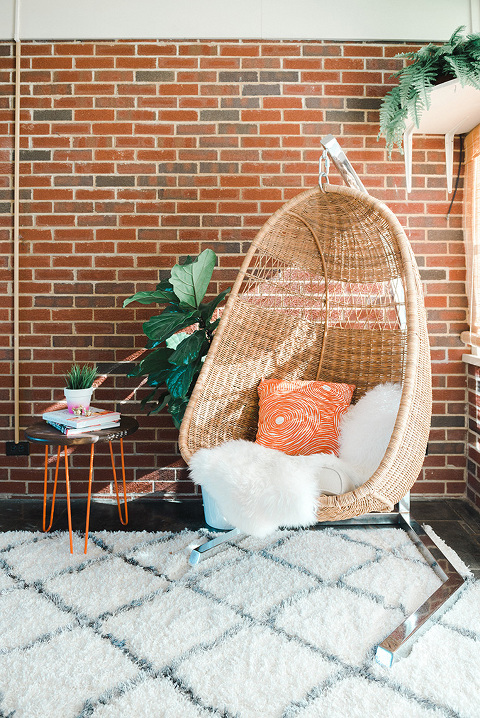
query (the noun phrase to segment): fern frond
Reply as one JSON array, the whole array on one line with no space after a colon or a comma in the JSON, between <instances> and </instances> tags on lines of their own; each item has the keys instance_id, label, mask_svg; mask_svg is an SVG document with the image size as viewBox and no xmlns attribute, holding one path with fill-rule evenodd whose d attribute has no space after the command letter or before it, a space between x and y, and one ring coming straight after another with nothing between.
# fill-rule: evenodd
<instances>
[{"instance_id":1,"label":"fern frond","mask_svg":"<svg viewBox=\"0 0 480 718\"><path fill-rule=\"evenodd\" d=\"M380 127L379 136L385 137L388 153L389 160L393 150L396 145L402 153L402 141L408 115L408 110L401 105L399 88L395 87L386 95L380 109Z\"/></svg>"},{"instance_id":2,"label":"fern frond","mask_svg":"<svg viewBox=\"0 0 480 718\"><path fill-rule=\"evenodd\" d=\"M435 82L444 75L457 77L463 85L471 85L480 90L480 34L475 34L464 37L465 26L461 26L456 29L447 42L437 45L430 43L422 47L416 52L398 53L395 57L407 61L404 67L392 75L398 79L398 86L386 95L380 109L380 135L385 136L389 157L394 146L398 145L400 149L407 119L410 118L418 127L423 112L430 107L430 92Z\"/></svg>"},{"instance_id":3,"label":"fern frond","mask_svg":"<svg viewBox=\"0 0 480 718\"><path fill-rule=\"evenodd\" d=\"M464 57L453 55L445 58L448 65L460 82L462 86L465 86L467 77L471 71L471 63L467 61Z\"/></svg>"}]
</instances>

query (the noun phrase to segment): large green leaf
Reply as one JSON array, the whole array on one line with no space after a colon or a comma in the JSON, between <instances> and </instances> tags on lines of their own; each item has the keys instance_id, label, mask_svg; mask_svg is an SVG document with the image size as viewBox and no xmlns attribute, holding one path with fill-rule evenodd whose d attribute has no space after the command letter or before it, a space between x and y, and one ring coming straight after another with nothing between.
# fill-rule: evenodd
<instances>
[{"instance_id":1,"label":"large green leaf","mask_svg":"<svg viewBox=\"0 0 480 718\"><path fill-rule=\"evenodd\" d=\"M231 290L231 288L228 288L220 293L220 294L208 303L202 303L200 306L200 312L203 319L205 323L209 322L214 312L217 307L225 298Z\"/></svg>"},{"instance_id":2,"label":"large green leaf","mask_svg":"<svg viewBox=\"0 0 480 718\"><path fill-rule=\"evenodd\" d=\"M208 342L206 336L205 330L200 329L189 335L181 342L170 356L169 361L171 364L184 365L191 363L196 359L201 351L204 344Z\"/></svg>"},{"instance_id":3,"label":"large green leaf","mask_svg":"<svg viewBox=\"0 0 480 718\"><path fill-rule=\"evenodd\" d=\"M191 335L186 332L179 331L167 339L166 342L167 347L173 350L177 348L180 343L187 337Z\"/></svg>"},{"instance_id":4,"label":"large green leaf","mask_svg":"<svg viewBox=\"0 0 480 718\"><path fill-rule=\"evenodd\" d=\"M179 300L191 307L198 308L207 290L213 271L216 261L216 254L210 249L205 249L193 262L181 265L177 264L172 269L170 281Z\"/></svg>"},{"instance_id":5,"label":"large green leaf","mask_svg":"<svg viewBox=\"0 0 480 718\"><path fill-rule=\"evenodd\" d=\"M156 406L149 412L149 415L158 413L168 404L171 399L171 395L167 392L163 396Z\"/></svg>"},{"instance_id":6,"label":"large green leaf","mask_svg":"<svg viewBox=\"0 0 480 718\"><path fill-rule=\"evenodd\" d=\"M189 388L197 369L196 362L191 364L175 366L167 378L165 383L173 398L180 398L186 396Z\"/></svg>"},{"instance_id":7,"label":"large green leaf","mask_svg":"<svg viewBox=\"0 0 480 718\"><path fill-rule=\"evenodd\" d=\"M171 373L171 369L168 370L160 370L156 372L152 372L148 374L146 382L147 386L158 387L164 387L166 380Z\"/></svg>"},{"instance_id":8,"label":"large green leaf","mask_svg":"<svg viewBox=\"0 0 480 718\"><path fill-rule=\"evenodd\" d=\"M189 401L189 398L183 398L171 399L168 403L168 410L172 417L174 424L177 429L180 429L183 417Z\"/></svg>"},{"instance_id":9,"label":"large green leaf","mask_svg":"<svg viewBox=\"0 0 480 718\"><path fill-rule=\"evenodd\" d=\"M165 278L160 281L156 286L156 290L165 292L165 294L169 296L169 301L172 303L178 303L179 299L175 294L171 283L169 278Z\"/></svg>"},{"instance_id":10,"label":"large green leaf","mask_svg":"<svg viewBox=\"0 0 480 718\"><path fill-rule=\"evenodd\" d=\"M152 352L139 363L137 369L137 375L154 374L164 370L169 370L171 366L169 359L172 354L172 350L165 347L163 347Z\"/></svg>"},{"instance_id":11,"label":"large green leaf","mask_svg":"<svg viewBox=\"0 0 480 718\"><path fill-rule=\"evenodd\" d=\"M152 291L138 292L125 300L122 307L126 307L130 302L136 301L142 304L147 304L156 303L161 304L170 303L173 299L174 295L173 292L167 292L159 289Z\"/></svg>"},{"instance_id":12,"label":"large green leaf","mask_svg":"<svg viewBox=\"0 0 480 718\"><path fill-rule=\"evenodd\" d=\"M143 330L149 339L154 340L160 343L182 328L189 326L197 321L196 315L199 313L192 310L187 312L174 306L169 306L159 315L152 317L143 324Z\"/></svg>"}]
</instances>

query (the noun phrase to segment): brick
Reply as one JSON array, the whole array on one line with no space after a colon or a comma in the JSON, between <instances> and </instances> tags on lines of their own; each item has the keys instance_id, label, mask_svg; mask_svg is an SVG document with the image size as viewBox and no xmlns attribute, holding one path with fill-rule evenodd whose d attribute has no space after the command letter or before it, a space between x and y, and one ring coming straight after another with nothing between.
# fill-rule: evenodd
<instances>
[{"instance_id":1,"label":"brick","mask_svg":"<svg viewBox=\"0 0 480 718\"><path fill-rule=\"evenodd\" d=\"M256 84L252 84L244 85L242 89L242 96L255 95L263 96L274 95L281 95L281 86L278 84L273 84L260 83Z\"/></svg>"},{"instance_id":2,"label":"brick","mask_svg":"<svg viewBox=\"0 0 480 718\"><path fill-rule=\"evenodd\" d=\"M165 163L161 162L158 166L158 174L166 173L181 174L181 173L194 174L198 171L196 163Z\"/></svg>"},{"instance_id":3,"label":"brick","mask_svg":"<svg viewBox=\"0 0 480 718\"><path fill-rule=\"evenodd\" d=\"M34 110L33 116L35 121L50 121L55 120L70 121L73 119L72 114L73 116L72 110L62 109L56 109L52 110Z\"/></svg>"},{"instance_id":4,"label":"brick","mask_svg":"<svg viewBox=\"0 0 480 718\"><path fill-rule=\"evenodd\" d=\"M175 74L173 71L161 70L138 70L135 74L135 78L136 82L154 82L152 83L173 82L175 79Z\"/></svg>"},{"instance_id":5,"label":"brick","mask_svg":"<svg viewBox=\"0 0 480 718\"><path fill-rule=\"evenodd\" d=\"M206 121L235 122L240 119L240 114L239 110L216 109L218 110L201 110L200 115L200 121Z\"/></svg>"},{"instance_id":6,"label":"brick","mask_svg":"<svg viewBox=\"0 0 480 718\"><path fill-rule=\"evenodd\" d=\"M325 112L325 120L328 122L365 122L365 117L364 113L360 111L348 110L332 110Z\"/></svg>"},{"instance_id":7,"label":"brick","mask_svg":"<svg viewBox=\"0 0 480 718\"><path fill-rule=\"evenodd\" d=\"M99 175L95 177L96 186L100 187L115 186L135 186L135 176L126 176L128 175L120 176L105 176Z\"/></svg>"},{"instance_id":8,"label":"brick","mask_svg":"<svg viewBox=\"0 0 480 718\"><path fill-rule=\"evenodd\" d=\"M24 150L20 149L20 161L51 161L51 150Z\"/></svg>"},{"instance_id":9,"label":"brick","mask_svg":"<svg viewBox=\"0 0 480 718\"><path fill-rule=\"evenodd\" d=\"M219 82L224 83L235 83L258 82L259 77L259 73L255 71L245 71L223 71L219 72Z\"/></svg>"}]
</instances>

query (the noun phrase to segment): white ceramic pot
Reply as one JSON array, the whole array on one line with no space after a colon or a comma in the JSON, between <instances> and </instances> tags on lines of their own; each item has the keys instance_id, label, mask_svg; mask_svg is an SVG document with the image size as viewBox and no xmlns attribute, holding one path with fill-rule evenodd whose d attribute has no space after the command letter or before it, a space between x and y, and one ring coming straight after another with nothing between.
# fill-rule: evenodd
<instances>
[{"instance_id":1,"label":"white ceramic pot","mask_svg":"<svg viewBox=\"0 0 480 718\"><path fill-rule=\"evenodd\" d=\"M69 413L74 414L74 409L78 409L80 407L85 411L89 409L90 405L91 397L94 391L93 386L85 389L64 389L64 394L67 401L67 405Z\"/></svg>"},{"instance_id":2,"label":"white ceramic pot","mask_svg":"<svg viewBox=\"0 0 480 718\"><path fill-rule=\"evenodd\" d=\"M212 528L222 530L230 530L234 528L222 514L216 501L215 501L202 486L202 496L206 523Z\"/></svg>"}]
</instances>

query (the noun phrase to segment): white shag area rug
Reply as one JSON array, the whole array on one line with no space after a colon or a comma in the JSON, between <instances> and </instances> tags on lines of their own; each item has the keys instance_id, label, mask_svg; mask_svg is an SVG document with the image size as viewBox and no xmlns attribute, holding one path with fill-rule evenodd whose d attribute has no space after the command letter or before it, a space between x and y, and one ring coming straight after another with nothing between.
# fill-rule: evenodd
<instances>
[{"instance_id":1,"label":"white shag area rug","mask_svg":"<svg viewBox=\"0 0 480 718\"><path fill-rule=\"evenodd\" d=\"M478 718L480 714L480 582L469 580L452 607L413 643L411 653L388 670L374 662L374 647L439 585L439 580L401 528L327 528L320 530L279 531L263 539L245 537L193 568L188 565L189 550L208 535L205 531L173 533L92 533L87 556L83 556L83 538L75 536L73 557L69 554L68 533L9 532L0 534L0 717L5 718L240 718L442 718Z\"/></svg>"}]
</instances>

